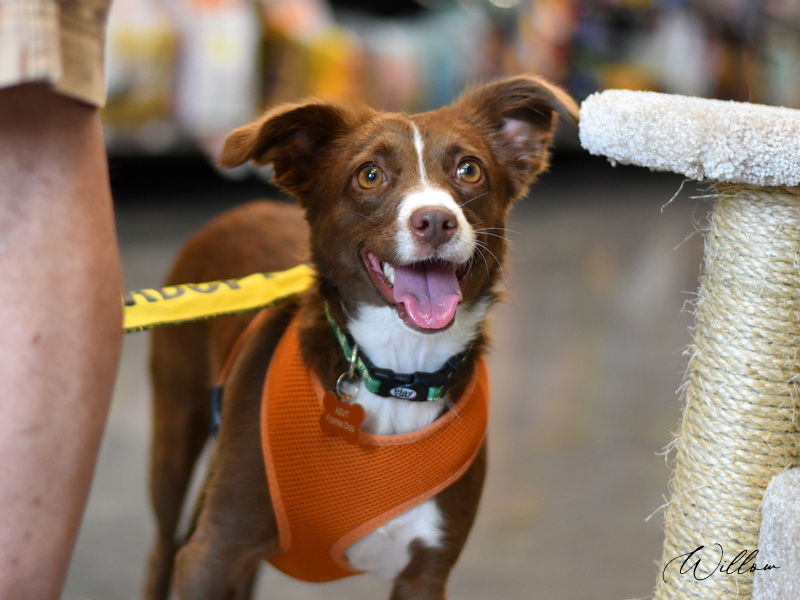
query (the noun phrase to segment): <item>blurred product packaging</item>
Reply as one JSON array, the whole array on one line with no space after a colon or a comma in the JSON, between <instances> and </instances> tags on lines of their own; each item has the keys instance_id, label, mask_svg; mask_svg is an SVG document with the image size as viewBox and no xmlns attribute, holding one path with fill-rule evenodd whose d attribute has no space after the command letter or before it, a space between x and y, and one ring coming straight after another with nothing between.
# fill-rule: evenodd
<instances>
[{"instance_id":1,"label":"blurred product packaging","mask_svg":"<svg viewBox=\"0 0 800 600\"><path fill-rule=\"evenodd\" d=\"M308 96L347 102L362 102L390 110L424 111L450 101L470 82L518 72L536 72L566 86L579 100L596 90L612 87L655 90L800 107L800 2L739 0L114 0L108 36L109 100L104 115L111 153L158 153L200 149L214 158L227 131L252 119L267 106Z\"/></svg>"}]
</instances>

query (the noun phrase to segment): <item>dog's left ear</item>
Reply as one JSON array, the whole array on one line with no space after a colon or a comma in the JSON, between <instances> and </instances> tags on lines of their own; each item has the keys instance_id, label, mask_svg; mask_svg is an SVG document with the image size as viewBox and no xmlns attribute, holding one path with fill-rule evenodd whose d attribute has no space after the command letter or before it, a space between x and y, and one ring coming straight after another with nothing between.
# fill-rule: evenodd
<instances>
[{"instance_id":1,"label":"dog's left ear","mask_svg":"<svg viewBox=\"0 0 800 600\"><path fill-rule=\"evenodd\" d=\"M525 193L529 184L548 166L549 152L559 115L575 121L579 120L579 106L565 91L541 78L530 76L518 76L477 86L470 89L453 105L462 111L466 119L487 133L498 160L507 167L512 188L512 194L515 198Z\"/></svg>"}]
</instances>

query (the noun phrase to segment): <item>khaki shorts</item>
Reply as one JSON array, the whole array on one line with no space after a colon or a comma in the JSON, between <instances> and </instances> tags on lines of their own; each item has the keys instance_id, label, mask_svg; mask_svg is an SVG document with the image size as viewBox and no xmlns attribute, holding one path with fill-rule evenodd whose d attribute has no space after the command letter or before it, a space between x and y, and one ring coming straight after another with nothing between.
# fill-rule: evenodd
<instances>
[{"instance_id":1,"label":"khaki shorts","mask_svg":"<svg viewBox=\"0 0 800 600\"><path fill-rule=\"evenodd\" d=\"M104 55L105 26L111 0L0 0L0 88L26 83L39 82L50 83L58 92L100 107L105 100Z\"/></svg>"}]
</instances>

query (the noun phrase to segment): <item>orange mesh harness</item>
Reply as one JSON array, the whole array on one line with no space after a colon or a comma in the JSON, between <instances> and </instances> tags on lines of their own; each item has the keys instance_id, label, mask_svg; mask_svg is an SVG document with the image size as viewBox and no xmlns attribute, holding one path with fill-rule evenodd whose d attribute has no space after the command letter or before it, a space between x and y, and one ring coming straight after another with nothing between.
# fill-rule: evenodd
<instances>
[{"instance_id":1,"label":"orange mesh harness","mask_svg":"<svg viewBox=\"0 0 800 600\"><path fill-rule=\"evenodd\" d=\"M298 339L298 320L296 316L276 348L269 367L263 393L261 416L262 445L270 492L279 528L279 553L267 559L285 573L302 580L316 582L329 581L358 573L347 562L344 553L356 541L401 513L435 495L458 479L472 463L484 439L488 412L488 377L483 357L478 360L476 374L455 406L432 424L417 432L402 435L380 436L362 433L357 445L322 432L320 426L322 387L303 362Z\"/></svg>"}]
</instances>

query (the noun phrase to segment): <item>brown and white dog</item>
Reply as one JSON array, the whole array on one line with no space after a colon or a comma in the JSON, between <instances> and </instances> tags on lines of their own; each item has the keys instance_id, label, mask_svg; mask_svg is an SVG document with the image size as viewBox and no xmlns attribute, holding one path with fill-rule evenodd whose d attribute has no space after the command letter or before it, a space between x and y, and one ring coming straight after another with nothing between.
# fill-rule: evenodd
<instances>
[{"instance_id":1,"label":"brown and white dog","mask_svg":"<svg viewBox=\"0 0 800 600\"><path fill-rule=\"evenodd\" d=\"M485 344L484 316L493 304L506 250L505 225L509 209L546 165L558 113L577 120L579 108L564 91L536 77L520 76L474 87L448 107L412 116L314 101L277 107L255 122L232 132L225 145L220 164L229 168L248 162L273 165L275 183L298 201L299 206L267 202L250 203L220 216L190 239L178 258L167 283L209 281L289 268L310 257L318 275L315 285L298 300L272 308L264 324L246 342L226 383L220 430L209 475L189 539L180 548L175 533L192 468L209 434L210 413L207 399L214 377L252 315L229 317L155 330L153 337L154 433L151 461L151 494L159 530L151 555L145 597L152 599L168 597L173 574L179 598L248 598L259 562L277 550L277 530L262 460L259 419L265 364L299 305L304 311L298 337L306 364L328 390L347 366L324 314L326 301L334 319L376 366L404 373L437 371L447 359L471 345L473 349L455 374L445 399L428 403L381 397L361 388L356 399L367 411L362 430L379 436L418 431L447 411L472 376L476 357ZM444 491L398 516L352 545L345 554L351 566L393 581L392 599L444 598L447 578L463 547L477 509L485 473L485 447L466 472Z\"/></svg>"}]
</instances>

